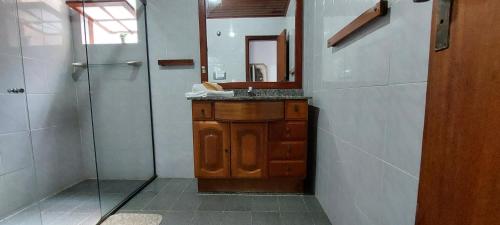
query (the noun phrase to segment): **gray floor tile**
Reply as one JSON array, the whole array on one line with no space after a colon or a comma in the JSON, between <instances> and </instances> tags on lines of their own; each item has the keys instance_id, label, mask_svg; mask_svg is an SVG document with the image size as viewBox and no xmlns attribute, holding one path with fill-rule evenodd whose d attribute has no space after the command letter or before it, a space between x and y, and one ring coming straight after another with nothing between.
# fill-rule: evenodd
<instances>
[{"instance_id":1,"label":"gray floor tile","mask_svg":"<svg viewBox=\"0 0 500 225\"><path fill-rule=\"evenodd\" d=\"M161 191L171 179L165 178L158 178L156 179L146 187L144 187L146 188L142 191L153 192L157 193Z\"/></svg>"},{"instance_id":2,"label":"gray floor tile","mask_svg":"<svg viewBox=\"0 0 500 225\"><path fill-rule=\"evenodd\" d=\"M194 215L193 224L194 225L220 225L222 222L224 215L224 213L219 211L196 211Z\"/></svg>"},{"instance_id":3,"label":"gray floor tile","mask_svg":"<svg viewBox=\"0 0 500 225\"><path fill-rule=\"evenodd\" d=\"M251 225L252 221L252 216L251 212L224 212L223 220L222 221L221 225Z\"/></svg>"},{"instance_id":4,"label":"gray floor tile","mask_svg":"<svg viewBox=\"0 0 500 225\"><path fill-rule=\"evenodd\" d=\"M0 225L21 225L19 224L26 225L42 225L41 220L40 210L38 206L34 205L23 210L17 214L10 217L0 222Z\"/></svg>"},{"instance_id":5,"label":"gray floor tile","mask_svg":"<svg viewBox=\"0 0 500 225\"><path fill-rule=\"evenodd\" d=\"M309 215L313 220L315 225L332 225L327 215L323 212L310 212Z\"/></svg>"},{"instance_id":6,"label":"gray floor tile","mask_svg":"<svg viewBox=\"0 0 500 225\"><path fill-rule=\"evenodd\" d=\"M283 212L285 213L280 213L280 218L282 225L313 225L314 223L312 219L309 215L308 213L300 212Z\"/></svg>"},{"instance_id":7,"label":"gray floor tile","mask_svg":"<svg viewBox=\"0 0 500 225\"><path fill-rule=\"evenodd\" d=\"M169 211L167 212L162 212L161 214L163 218L161 224L159 225L192 225L192 223L194 216L194 212L177 212Z\"/></svg>"},{"instance_id":8,"label":"gray floor tile","mask_svg":"<svg viewBox=\"0 0 500 225\"><path fill-rule=\"evenodd\" d=\"M303 196L306 207L309 212L323 212L323 210L320 204L315 196Z\"/></svg>"},{"instance_id":9,"label":"gray floor tile","mask_svg":"<svg viewBox=\"0 0 500 225\"><path fill-rule=\"evenodd\" d=\"M163 191L159 193L146 205L145 210L169 210L172 206L175 201L179 198L179 194L175 193L167 193Z\"/></svg>"},{"instance_id":10,"label":"gray floor tile","mask_svg":"<svg viewBox=\"0 0 500 225\"><path fill-rule=\"evenodd\" d=\"M306 207L303 199L302 196L280 196L279 198L278 196L279 207L281 212L306 212Z\"/></svg>"},{"instance_id":11,"label":"gray floor tile","mask_svg":"<svg viewBox=\"0 0 500 225\"><path fill-rule=\"evenodd\" d=\"M171 209L171 210L184 211L193 211L198 209L201 203L201 198L195 193L190 193L184 192L180 197L179 199L175 201Z\"/></svg>"},{"instance_id":12,"label":"gray floor tile","mask_svg":"<svg viewBox=\"0 0 500 225\"><path fill-rule=\"evenodd\" d=\"M278 198L275 196L252 196L251 205L251 210L257 212L275 212L279 211Z\"/></svg>"},{"instance_id":13,"label":"gray floor tile","mask_svg":"<svg viewBox=\"0 0 500 225\"><path fill-rule=\"evenodd\" d=\"M172 179L167 183L161 191L162 192L175 193L179 194L183 192L189 185L191 183L191 179Z\"/></svg>"},{"instance_id":14,"label":"gray floor tile","mask_svg":"<svg viewBox=\"0 0 500 225\"><path fill-rule=\"evenodd\" d=\"M203 211L224 211L225 205L226 199L227 201L227 196L225 195L200 195L201 201L201 203L198 209L198 210Z\"/></svg>"},{"instance_id":15,"label":"gray floor tile","mask_svg":"<svg viewBox=\"0 0 500 225\"><path fill-rule=\"evenodd\" d=\"M100 206L102 214L105 214L109 212L114 208L122 201L128 196L124 193L101 193L100 200Z\"/></svg>"},{"instance_id":16,"label":"gray floor tile","mask_svg":"<svg viewBox=\"0 0 500 225\"><path fill-rule=\"evenodd\" d=\"M141 210L145 208L147 204L151 202L156 195L156 193L152 192L142 192L138 194L132 199L123 207L121 208L124 210Z\"/></svg>"},{"instance_id":17,"label":"gray floor tile","mask_svg":"<svg viewBox=\"0 0 500 225\"><path fill-rule=\"evenodd\" d=\"M249 211L251 210L252 198L249 196L233 195L229 195L226 200L225 202L224 211Z\"/></svg>"},{"instance_id":18,"label":"gray floor tile","mask_svg":"<svg viewBox=\"0 0 500 225\"><path fill-rule=\"evenodd\" d=\"M121 193L130 194L140 187L140 186L146 182L145 180L100 180L99 183L99 189L101 193Z\"/></svg>"},{"instance_id":19,"label":"gray floor tile","mask_svg":"<svg viewBox=\"0 0 500 225\"><path fill-rule=\"evenodd\" d=\"M281 223L279 213L275 212L252 212L252 225L281 225Z\"/></svg>"},{"instance_id":20,"label":"gray floor tile","mask_svg":"<svg viewBox=\"0 0 500 225\"><path fill-rule=\"evenodd\" d=\"M197 180L193 179L191 179L188 186L185 190L184 192L191 193L198 193L198 185Z\"/></svg>"}]
</instances>

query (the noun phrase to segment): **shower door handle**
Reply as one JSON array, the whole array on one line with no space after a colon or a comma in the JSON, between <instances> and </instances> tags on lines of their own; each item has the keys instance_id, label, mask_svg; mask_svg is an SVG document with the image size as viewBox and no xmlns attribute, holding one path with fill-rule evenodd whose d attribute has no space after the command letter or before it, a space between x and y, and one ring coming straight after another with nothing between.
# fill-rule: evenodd
<instances>
[{"instance_id":1,"label":"shower door handle","mask_svg":"<svg viewBox=\"0 0 500 225\"><path fill-rule=\"evenodd\" d=\"M25 91L25 89L23 88L11 88L13 89L9 89L6 91L10 94L15 94L24 93Z\"/></svg>"}]
</instances>

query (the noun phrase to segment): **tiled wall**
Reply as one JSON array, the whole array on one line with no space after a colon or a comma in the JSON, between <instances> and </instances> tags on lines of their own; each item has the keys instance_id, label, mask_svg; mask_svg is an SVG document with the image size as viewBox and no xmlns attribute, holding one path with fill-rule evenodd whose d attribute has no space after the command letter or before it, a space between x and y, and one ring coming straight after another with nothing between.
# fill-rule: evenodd
<instances>
[{"instance_id":1,"label":"tiled wall","mask_svg":"<svg viewBox=\"0 0 500 225\"><path fill-rule=\"evenodd\" d=\"M150 66L154 124L157 174L161 177L193 177L192 123L190 102L184 97L184 93L190 91L192 84L200 82L199 43L198 18L198 0L149 0L147 4ZM157 64L157 59L180 59L183 58L191 58L195 60L195 67L188 67L161 68Z\"/></svg>"},{"instance_id":2,"label":"tiled wall","mask_svg":"<svg viewBox=\"0 0 500 225\"><path fill-rule=\"evenodd\" d=\"M81 143L78 120L76 90L71 76L72 72L71 62L72 62L71 36L68 9L63 1L52 0L50 1L18 1L21 39L29 111L37 182L40 198L53 194L83 179L81 157Z\"/></svg>"},{"instance_id":3,"label":"tiled wall","mask_svg":"<svg viewBox=\"0 0 500 225\"><path fill-rule=\"evenodd\" d=\"M31 146L29 134L28 121L26 106L26 99L24 95L11 95L7 93L6 89L24 87L23 71L22 66L22 57L20 49L20 41L17 23L16 4L15 0L2 0L0 3L0 106L0 219L11 213L11 212L31 203L36 197L36 192L24 187L33 187L35 180Z\"/></svg>"},{"instance_id":4,"label":"tiled wall","mask_svg":"<svg viewBox=\"0 0 500 225\"><path fill-rule=\"evenodd\" d=\"M86 62L88 56L89 69L79 69L74 76L76 81L82 140L84 168L87 174L94 175L96 161L100 180L114 180L118 179L133 180L146 180L153 176L153 151L149 91L145 24L143 6L137 0L137 14L138 42L126 44L89 44L86 53L84 44L86 40L82 41L80 16L72 10L72 21L73 43L75 62ZM139 61L143 64L139 66L130 66L123 63L129 61ZM89 85L91 92L91 103L89 97Z\"/></svg>"},{"instance_id":5,"label":"tiled wall","mask_svg":"<svg viewBox=\"0 0 500 225\"><path fill-rule=\"evenodd\" d=\"M0 127L0 218L5 216L40 199L57 192L83 179L81 171L81 151L75 89L71 77L71 51L68 13L64 2L55 0L49 1L23 1L4 0L0 2L0 65ZM6 94L8 88L25 88L28 94Z\"/></svg>"},{"instance_id":6,"label":"tiled wall","mask_svg":"<svg viewBox=\"0 0 500 225\"><path fill-rule=\"evenodd\" d=\"M374 5L375 1L357 0L339 0L333 1L313 0L305 1L305 45L304 70L306 94L313 96L312 104L320 108L318 137L317 196L333 223L337 225L353 224L360 225L413 225L415 216L426 90L430 32L431 6L432 2L418 3L408 0L391 0L390 14L335 48L326 48L327 39L365 10Z\"/></svg>"}]
</instances>

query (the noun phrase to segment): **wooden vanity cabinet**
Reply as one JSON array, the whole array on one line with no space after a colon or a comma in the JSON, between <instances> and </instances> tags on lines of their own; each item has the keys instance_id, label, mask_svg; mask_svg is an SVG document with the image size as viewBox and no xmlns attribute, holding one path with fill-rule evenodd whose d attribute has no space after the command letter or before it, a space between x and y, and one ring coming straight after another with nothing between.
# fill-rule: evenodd
<instances>
[{"instance_id":1,"label":"wooden vanity cabinet","mask_svg":"<svg viewBox=\"0 0 500 225\"><path fill-rule=\"evenodd\" d=\"M307 100L281 100L277 101L194 101L192 106L193 120L194 164L195 175L198 180L198 189L202 192L274 192L298 193L303 192L303 183L306 173L307 141Z\"/></svg>"},{"instance_id":2,"label":"wooden vanity cabinet","mask_svg":"<svg viewBox=\"0 0 500 225\"><path fill-rule=\"evenodd\" d=\"M267 123L233 123L231 126L231 177L236 178L263 178L267 177Z\"/></svg>"},{"instance_id":3,"label":"wooden vanity cabinet","mask_svg":"<svg viewBox=\"0 0 500 225\"><path fill-rule=\"evenodd\" d=\"M193 127L194 158L195 170L195 177L216 178L225 178L230 176L230 131L228 123L221 123L214 121L208 122L194 122Z\"/></svg>"}]
</instances>

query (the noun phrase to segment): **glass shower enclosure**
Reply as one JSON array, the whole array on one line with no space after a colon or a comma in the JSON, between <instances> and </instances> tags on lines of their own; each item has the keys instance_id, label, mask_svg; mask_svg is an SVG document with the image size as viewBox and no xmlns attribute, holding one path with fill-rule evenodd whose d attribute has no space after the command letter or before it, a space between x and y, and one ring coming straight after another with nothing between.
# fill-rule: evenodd
<instances>
[{"instance_id":1,"label":"glass shower enclosure","mask_svg":"<svg viewBox=\"0 0 500 225\"><path fill-rule=\"evenodd\" d=\"M53 0L0 0L0 104L0 225L23 224L27 225L58 224L95 224L111 214L156 177L154 155L147 36L146 8L144 0Z\"/></svg>"}]
</instances>

